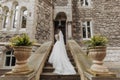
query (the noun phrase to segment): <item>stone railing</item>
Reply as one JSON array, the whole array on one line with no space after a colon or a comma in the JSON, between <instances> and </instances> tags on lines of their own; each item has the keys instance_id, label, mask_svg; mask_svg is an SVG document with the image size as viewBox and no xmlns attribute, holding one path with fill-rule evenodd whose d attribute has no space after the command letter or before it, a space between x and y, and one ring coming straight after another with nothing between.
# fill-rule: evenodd
<instances>
[{"instance_id":1,"label":"stone railing","mask_svg":"<svg viewBox=\"0 0 120 80\"><path fill-rule=\"evenodd\" d=\"M78 72L79 72L81 76L81 80L120 80L120 78L116 77L115 74L108 74L107 76L107 73L100 73L100 75L98 75L94 73L89 72L90 66L92 65L92 61L90 57L83 52L81 47L77 44L78 43L73 40L69 40L67 46L68 44L68 47L70 50L76 63L76 65L78 68Z\"/></svg>"},{"instance_id":2,"label":"stone railing","mask_svg":"<svg viewBox=\"0 0 120 80\"><path fill-rule=\"evenodd\" d=\"M10 44L10 42L0 42L0 46L9 46ZM34 43L33 46L37 46L40 47L42 45L38 43Z\"/></svg>"},{"instance_id":3,"label":"stone railing","mask_svg":"<svg viewBox=\"0 0 120 80\"><path fill-rule=\"evenodd\" d=\"M85 70L86 72L86 69L90 68L90 66L92 62L88 57L86 54L85 56L85 54L81 49L81 47L77 44L78 43L73 40L69 40L68 43L68 47L70 50L76 63L77 68L78 66L78 71L81 76L81 80L86 80L84 73Z\"/></svg>"},{"instance_id":4,"label":"stone railing","mask_svg":"<svg viewBox=\"0 0 120 80\"><path fill-rule=\"evenodd\" d=\"M26 74L21 74L20 76L20 74L6 75L6 74L0 77L0 80L39 80L41 72L42 72L42 69L47 58L49 54L52 47L52 41L48 42L45 42L47 43L41 44L41 46L35 51L36 52L32 54L28 61L28 63L29 67L33 69L34 71L32 73Z\"/></svg>"}]
</instances>

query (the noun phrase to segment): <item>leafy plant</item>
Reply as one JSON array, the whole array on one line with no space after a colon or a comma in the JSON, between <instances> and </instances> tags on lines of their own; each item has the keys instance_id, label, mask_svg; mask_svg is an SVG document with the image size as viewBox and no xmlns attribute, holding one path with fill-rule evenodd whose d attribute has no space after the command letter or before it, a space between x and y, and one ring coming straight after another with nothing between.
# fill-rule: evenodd
<instances>
[{"instance_id":1,"label":"leafy plant","mask_svg":"<svg viewBox=\"0 0 120 80\"><path fill-rule=\"evenodd\" d=\"M89 47L102 46L106 46L106 45L108 41L107 38L101 35L96 35L92 37L91 40L85 42L85 44L88 44L88 48Z\"/></svg>"},{"instance_id":2,"label":"leafy plant","mask_svg":"<svg viewBox=\"0 0 120 80\"><path fill-rule=\"evenodd\" d=\"M24 33L22 35L18 35L14 37L12 37L10 41L12 46L30 46L34 43L31 41L30 40L30 39L28 35Z\"/></svg>"}]
</instances>

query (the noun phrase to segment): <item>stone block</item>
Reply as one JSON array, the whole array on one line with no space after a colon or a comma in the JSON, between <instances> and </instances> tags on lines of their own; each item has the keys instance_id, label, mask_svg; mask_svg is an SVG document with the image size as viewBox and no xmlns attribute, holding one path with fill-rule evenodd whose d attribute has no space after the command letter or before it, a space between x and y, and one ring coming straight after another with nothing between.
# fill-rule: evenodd
<instances>
[{"instance_id":1,"label":"stone block","mask_svg":"<svg viewBox=\"0 0 120 80\"><path fill-rule=\"evenodd\" d=\"M120 78L119 77L109 76L103 76L105 75L101 76L97 76L93 75L92 74L88 72L84 72L85 76L88 80L120 80Z\"/></svg>"},{"instance_id":2,"label":"stone block","mask_svg":"<svg viewBox=\"0 0 120 80\"><path fill-rule=\"evenodd\" d=\"M18 74L14 75L2 75L0 78L0 80L32 80L34 77L34 73L35 75L34 71L33 73L26 75L16 75Z\"/></svg>"}]
</instances>

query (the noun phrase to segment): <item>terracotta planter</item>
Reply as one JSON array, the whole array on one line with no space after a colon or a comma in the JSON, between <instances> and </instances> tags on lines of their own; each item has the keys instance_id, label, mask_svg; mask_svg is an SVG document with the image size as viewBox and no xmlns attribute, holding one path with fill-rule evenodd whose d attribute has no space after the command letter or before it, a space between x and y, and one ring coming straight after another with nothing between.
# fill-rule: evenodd
<instances>
[{"instance_id":1,"label":"terracotta planter","mask_svg":"<svg viewBox=\"0 0 120 80\"><path fill-rule=\"evenodd\" d=\"M103 59L105 58L106 54L106 47L100 46L98 46L94 48L90 48L89 51L89 55L93 60L93 64L90 69L93 71L98 72L109 72L107 66L106 68L103 64Z\"/></svg>"},{"instance_id":2,"label":"terracotta planter","mask_svg":"<svg viewBox=\"0 0 120 80\"><path fill-rule=\"evenodd\" d=\"M22 46L16 47L18 46L14 47L14 55L16 59L16 63L14 69L13 67L12 72L17 73L24 73L31 72L31 70L27 64L27 61L31 54L32 47Z\"/></svg>"}]
</instances>

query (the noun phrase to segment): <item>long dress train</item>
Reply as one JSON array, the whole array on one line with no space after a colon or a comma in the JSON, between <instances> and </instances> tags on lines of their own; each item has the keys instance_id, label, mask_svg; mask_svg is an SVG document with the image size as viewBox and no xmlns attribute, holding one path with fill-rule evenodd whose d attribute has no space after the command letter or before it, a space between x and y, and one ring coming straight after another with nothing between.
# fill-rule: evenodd
<instances>
[{"instance_id":1,"label":"long dress train","mask_svg":"<svg viewBox=\"0 0 120 80\"><path fill-rule=\"evenodd\" d=\"M67 54L64 43L63 36L62 32L60 31L58 35L59 36L59 40L58 37L57 40L53 47L53 49L48 61L49 63L53 64L54 69L55 67L54 73L64 75L76 74L76 71L75 71L73 66L70 61L67 55ZM56 37L58 36L54 36Z\"/></svg>"}]
</instances>

